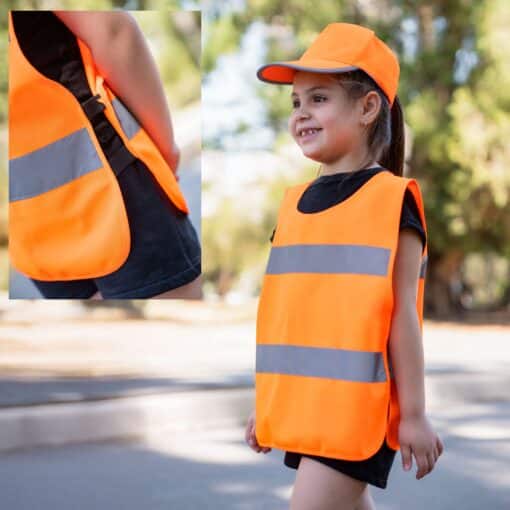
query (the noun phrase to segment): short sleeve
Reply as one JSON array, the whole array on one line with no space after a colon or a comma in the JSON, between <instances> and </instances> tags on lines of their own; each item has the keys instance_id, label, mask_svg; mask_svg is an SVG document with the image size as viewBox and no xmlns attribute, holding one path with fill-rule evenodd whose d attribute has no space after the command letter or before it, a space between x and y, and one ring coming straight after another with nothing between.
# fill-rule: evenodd
<instances>
[{"instance_id":1,"label":"short sleeve","mask_svg":"<svg viewBox=\"0 0 510 510\"><path fill-rule=\"evenodd\" d=\"M411 228L415 230L422 240L422 246L424 249L426 242L426 234L421 221L420 216L416 202L412 193L409 189L406 189L403 202L400 223L400 230L407 228Z\"/></svg>"}]
</instances>

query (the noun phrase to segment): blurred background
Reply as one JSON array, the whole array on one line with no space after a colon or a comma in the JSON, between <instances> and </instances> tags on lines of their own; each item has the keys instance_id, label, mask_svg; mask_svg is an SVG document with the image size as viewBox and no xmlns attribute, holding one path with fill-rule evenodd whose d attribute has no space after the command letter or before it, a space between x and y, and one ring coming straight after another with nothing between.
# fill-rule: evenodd
<instances>
[{"instance_id":1,"label":"blurred background","mask_svg":"<svg viewBox=\"0 0 510 510\"><path fill-rule=\"evenodd\" d=\"M510 346L510 184L508 135L510 119L510 65L507 58L510 4L503 0L392 1L332 0L311 3L304 0L205 0L195 3L163 3L171 9L202 9L202 233L206 298L203 302L167 301L0 301L0 492L6 508L189 509L287 509L295 472L283 466L281 451L256 455L244 443L244 424L253 404L256 306L278 208L285 187L314 178L318 165L305 159L287 134L286 119L290 111L289 88L263 84L256 79L255 70L266 61L298 57L323 27L333 21L356 22L373 28L399 55L401 66L399 94L404 107L407 133L407 175L418 179L424 195L429 243L424 331L427 412L447 448L433 472L420 482L402 470L398 453L386 490L372 490L378 510L510 508ZM156 8L154 3L80 2L80 7Z\"/></svg>"}]
</instances>

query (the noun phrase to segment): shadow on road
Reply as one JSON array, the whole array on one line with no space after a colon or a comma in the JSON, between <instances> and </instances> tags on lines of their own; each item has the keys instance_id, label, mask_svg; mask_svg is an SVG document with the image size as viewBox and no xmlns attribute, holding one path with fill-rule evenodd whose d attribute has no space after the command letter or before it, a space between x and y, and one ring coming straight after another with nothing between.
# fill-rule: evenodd
<instances>
[{"instance_id":1,"label":"shadow on road","mask_svg":"<svg viewBox=\"0 0 510 510\"><path fill-rule=\"evenodd\" d=\"M253 386L253 376L241 373L237 374L233 373L210 381L198 381L156 377L92 377L88 378L56 377L22 377L0 378L0 408L61 403L83 401L91 401L183 391L198 390L209 390L223 388L244 388Z\"/></svg>"}]
</instances>

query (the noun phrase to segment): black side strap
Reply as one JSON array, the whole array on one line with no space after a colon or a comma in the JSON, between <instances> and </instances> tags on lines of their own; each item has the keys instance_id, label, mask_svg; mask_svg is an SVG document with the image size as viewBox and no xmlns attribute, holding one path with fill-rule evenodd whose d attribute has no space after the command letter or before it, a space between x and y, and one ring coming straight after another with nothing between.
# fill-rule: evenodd
<instances>
[{"instance_id":1,"label":"black side strap","mask_svg":"<svg viewBox=\"0 0 510 510\"><path fill-rule=\"evenodd\" d=\"M89 120L91 120L98 114L105 110L105 105L99 101L101 95L97 94L93 96L81 103L82 108Z\"/></svg>"},{"instance_id":2,"label":"black side strap","mask_svg":"<svg viewBox=\"0 0 510 510\"><path fill-rule=\"evenodd\" d=\"M110 165L116 176L119 176L122 171L129 165L135 161L136 159L126 147L125 145L121 145L114 153L108 156L108 160Z\"/></svg>"},{"instance_id":3,"label":"black side strap","mask_svg":"<svg viewBox=\"0 0 510 510\"><path fill-rule=\"evenodd\" d=\"M82 62L76 60L72 60L61 66L61 73L58 81L72 92L80 103L90 98L91 94L86 78Z\"/></svg>"},{"instance_id":4,"label":"black side strap","mask_svg":"<svg viewBox=\"0 0 510 510\"><path fill-rule=\"evenodd\" d=\"M113 127L108 120L104 117L105 118L99 118L98 121L93 123L93 127L96 135L101 145L105 145L109 143L112 139L118 136L116 132Z\"/></svg>"}]
</instances>

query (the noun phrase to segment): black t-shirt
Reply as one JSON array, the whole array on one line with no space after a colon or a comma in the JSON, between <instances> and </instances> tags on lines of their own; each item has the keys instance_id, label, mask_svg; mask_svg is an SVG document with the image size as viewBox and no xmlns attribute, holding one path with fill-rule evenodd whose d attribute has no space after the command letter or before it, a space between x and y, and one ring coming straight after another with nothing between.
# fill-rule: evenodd
<instances>
[{"instance_id":1,"label":"black t-shirt","mask_svg":"<svg viewBox=\"0 0 510 510\"><path fill-rule=\"evenodd\" d=\"M381 167L365 169L350 172L343 172L335 174L321 176L314 180L306 189L300 199L297 207L300 212L312 214L329 208L343 201L349 197L365 184L372 177L385 169ZM426 240L426 235L422 225L419 213L414 197L410 191L406 190L404 197L400 223L400 231L404 228L411 228L415 230L422 240L422 245L425 246ZM276 228L275 228L270 239L272 242Z\"/></svg>"}]
</instances>

